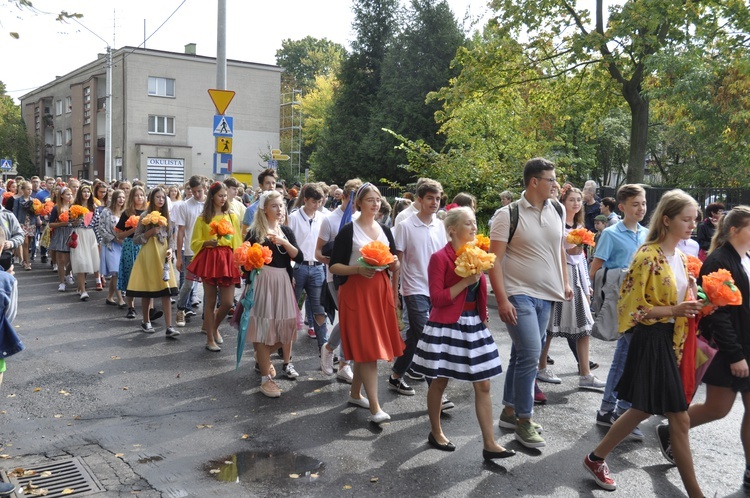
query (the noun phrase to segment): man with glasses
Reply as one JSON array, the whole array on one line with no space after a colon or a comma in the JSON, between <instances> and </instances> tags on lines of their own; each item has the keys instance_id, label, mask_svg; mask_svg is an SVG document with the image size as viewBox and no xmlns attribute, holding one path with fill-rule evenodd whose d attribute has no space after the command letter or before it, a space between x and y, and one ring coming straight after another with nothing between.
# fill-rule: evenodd
<instances>
[{"instance_id":1,"label":"man with glasses","mask_svg":"<svg viewBox=\"0 0 750 498\"><path fill-rule=\"evenodd\" d=\"M523 174L525 189L518 203L503 207L492 224L490 251L497 255L496 263L490 271L490 281L497 301L499 316L506 326L513 342L510 359L506 373L503 397L504 408L500 418L500 427L514 428L516 439L525 446L531 448L545 447L546 443L539 433L542 427L532 422L534 387L539 357L545 340L552 302L572 299L572 292L565 269L564 236L564 210L562 217L558 212L561 206L556 207L550 197L557 185L554 164L544 158L533 158L526 163ZM518 210L517 222L510 244L511 208Z\"/></svg>"}]
</instances>

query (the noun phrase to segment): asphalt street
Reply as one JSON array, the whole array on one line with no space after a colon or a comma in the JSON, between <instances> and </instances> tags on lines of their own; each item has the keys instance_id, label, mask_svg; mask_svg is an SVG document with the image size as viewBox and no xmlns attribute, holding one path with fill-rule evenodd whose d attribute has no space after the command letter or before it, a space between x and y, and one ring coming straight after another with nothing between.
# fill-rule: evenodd
<instances>
[{"instance_id":1,"label":"asphalt street","mask_svg":"<svg viewBox=\"0 0 750 498\"><path fill-rule=\"evenodd\" d=\"M643 442L626 441L607 459L619 489L613 493L599 489L582 467L582 458L597 444L606 430L595 425L595 414L601 399L600 393L578 390L575 361L564 340L553 341L551 353L561 385L542 384L549 403L536 409L534 419L543 425L547 447L529 451L514 440L512 432L496 427L498 442L519 452L515 457L486 464L481 457L482 446L470 385L451 381L446 392L457 405L443 416L444 433L459 447L451 454L427 446L426 384L415 382L416 396L401 396L386 388L387 363L381 363L380 400L393 420L380 428L367 422L368 411L346 405L348 386L321 374L315 341L300 333L292 359L301 376L297 381L279 380L283 397L271 400L259 393L259 375L253 371L252 350L246 352L239 370L235 370L236 332L226 323L221 330L226 341L221 353L206 352L198 319L187 324L178 340L165 339L163 318L155 321L156 334L141 333L138 320L126 320L125 311L105 304L106 292L91 292L90 302L80 302L73 286L58 294L56 274L37 261L32 272L19 272L19 313L15 324L28 349L10 359L0 394L0 469L27 469L78 456L105 490L99 496L181 497L194 496L250 497L267 496L684 496L677 470L666 463L658 449L654 429L661 419L653 417L641 426L646 436ZM738 431L744 410L739 399L728 418L690 432L697 474L707 496L746 496L741 487L744 459ZM592 358L602 366L593 373L605 380L614 344L592 340ZM505 365L509 359L510 339L493 309L490 324ZM491 382L496 420L500 412L504 375ZM277 372L282 362L274 357ZM696 400L703 400L702 387Z\"/></svg>"}]
</instances>

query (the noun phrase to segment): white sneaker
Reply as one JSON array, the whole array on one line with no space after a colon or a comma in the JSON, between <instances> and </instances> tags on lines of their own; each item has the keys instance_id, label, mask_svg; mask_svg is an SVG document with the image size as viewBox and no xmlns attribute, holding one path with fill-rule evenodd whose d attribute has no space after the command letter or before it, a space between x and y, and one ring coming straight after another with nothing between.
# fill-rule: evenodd
<instances>
[{"instance_id":1,"label":"white sneaker","mask_svg":"<svg viewBox=\"0 0 750 498\"><path fill-rule=\"evenodd\" d=\"M283 367L283 372L286 377L291 380L293 380L299 377L299 374L294 367L293 363L288 363L287 365Z\"/></svg>"},{"instance_id":2,"label":"white sneaker","mask_svg":"<svg viewBox=\"0 0 750 498\"><path fill-rule=\"evenodd\" d=\"M337 374L337 378L342 380L350 384L352 383L353 379L353 373L351 367L348 363L343 363L339 362L339 369Z\"/></svg>"},{"instance_id":3,"label":"white sneaker","mask_svg":"<svg viewBox=\"0 0 750 498\"><path fill-rule=\"evenodd\" d=\"M67 275L65 278L67 284L69 285L73 285L76 283L71 275Z\"/></svg>"},{"instance_id":4,"label":"white sneaker","mask_svg":"<svg viewBox=\"0 0 750 498\"><path fill-rule=\"evenodd\" d=\"M586 389L602 389L606 386L606 382L602 381L592 374L585 376L580 376L579 381L579 388Z\"/></svg>"},{"instance_id":5,"label":"white sneaker","mask_svg":"<svg viewBox=\"0 0 750 498\"><path fill-rule=\"evenodd\" d=\"M379 412L375 414L370 416L369 419L372 422L376 424L381 424L390 420L390 415L385 412L381 410Z\"/></svg>"},{"instance_id":6,"label":"white sneaker","mask_svg":"<svg viewBox=\"0 0 750 498\"><path fill-rule=\"evenodd\" d=\"M80 294L80 300L83 301L88 301L89 297L88 293L85 291Z\"/></svg>"},{"instance_id":7,"label":"white sneaker","mask_svg":"<svg viewBox=\"0 0 750 498\"><path fill-rule=\"evenodd\" d=\"M559 384L562 382L560 378L555 375L549 367L547 367L538 371L537 375L537 379L540 381L555 384Z\"/></svg>"},{"instance_id":8,"label":"white sneaker","mask_svg":"<svg viewBox=\"0 0 750 498\"><path fill-rule=\"evenodd\" d=\"M330 376L334 374L333 367L333 362L334 352L328 349L327 342L321 347L320 354L320 364L322 372L327 375Z\"/></svg>"},{"instance_id":9,"label":"white sneaker","mask_svg":"<svg viewBox=\"0 0 750 498\"><path fill-rule=\"evenodd\" d=\"M354 405L362 408L369 409L370 405L369 401L367 398L360 396L360 398L354 398L350 395L348 399L348 404Z\"/></svg>"},{"instance_id":10,"label":"white sneaker","mask_svg":"<svg viewBox=\"0 0 750 498\"><path fill-rule=\"evenodd\" d=\"M57 264L53 264L52 269L53 272L56 272L58 270L58 266Z\"/></svg>"},{"instance_id":11,"label":"white sneaker","mask_svg":"<svg viewBox=\"0 0 750 498\"><path fill-rule=\"evenodd\" d=\"M58 286L58 291L61 292L65 292L66 290L66 284L64 283L60 283Z\"/></svg>"},{"instance_id":12,"label":"white sneaker","mask_svg":"<svg viewBox=\"0 0 750 498\"><path fill-rule=\"evenodd\" d=\"M183 310L178 310L176 314L176 320L175 318L176 326L179 327L185 327L186 325L186 320L185 311Z\"/></svg>"}]
</instances>

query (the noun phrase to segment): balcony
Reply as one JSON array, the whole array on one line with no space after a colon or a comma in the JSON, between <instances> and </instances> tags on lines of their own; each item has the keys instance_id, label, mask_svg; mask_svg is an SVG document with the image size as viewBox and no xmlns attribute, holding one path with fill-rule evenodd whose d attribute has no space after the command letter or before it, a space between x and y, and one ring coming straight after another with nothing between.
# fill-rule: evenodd
<instances>
[{"instance_id":1,"label":"balcony","mask_svg":"<svg viewBox=\"0 0 750 498\"><path fill-rule=\"evenodd\" d=\"M102 138L97 138L97 148L100 150L104 150L106 146L106 141L104 137L100 137Z\"/></svg>"},{"instance_id":2,"label":"balcony","mask_svg":"<svg viewBox=\"0 0 750 498\"><path fill-rule=\"evenodd\" d=\"M107 98L106 97L102 97L97 99L97 112L101 112L106 110L106 102Z\"/></svg>"}]
</instances>

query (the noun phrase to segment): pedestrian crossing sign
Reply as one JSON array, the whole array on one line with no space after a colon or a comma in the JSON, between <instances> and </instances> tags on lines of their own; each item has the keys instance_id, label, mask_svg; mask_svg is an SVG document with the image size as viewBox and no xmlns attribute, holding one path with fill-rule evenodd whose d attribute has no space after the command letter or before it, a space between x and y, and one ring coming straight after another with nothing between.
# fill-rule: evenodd
<instances>
[{"instance_id":1,"label":"pedestrian crossing sign","mask_svg":"<svg viewBox=\"0 0 750 498\"><path fill-rule=\"evenodd\" d=\"M7 159L4 159L0 160L0 169L9 171L13 169L13 164L11 160Z\"/></svg>"},{"instance_id":2,"label":"pedestrian crossing sign","mask_svg":"<svg viewBox=\"0 0 750 498\"><path fill-rule=\"evenodd\" d=\"M214 124L213 135L216 137L224 136L225 137L233 137L233 117L221 115L214 115L213 126Z\"/></svg>"}]
</instances>

